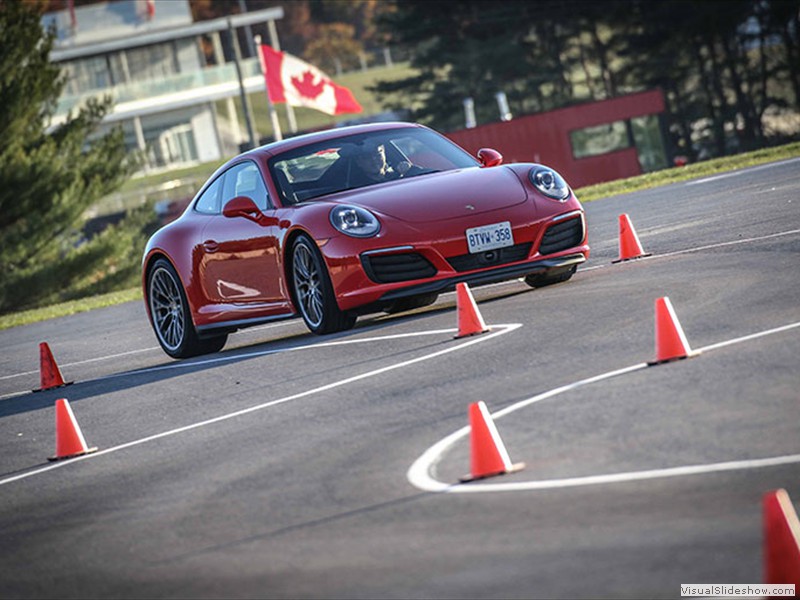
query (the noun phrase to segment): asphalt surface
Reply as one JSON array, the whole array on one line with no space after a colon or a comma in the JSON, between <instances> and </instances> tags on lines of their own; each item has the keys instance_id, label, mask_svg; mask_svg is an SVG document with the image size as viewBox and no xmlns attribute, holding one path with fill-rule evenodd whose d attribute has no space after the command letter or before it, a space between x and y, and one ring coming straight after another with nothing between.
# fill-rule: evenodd
<instances>
[{"instance_id":1,"label":"asphalt surface","mask_svg":"<svg viewBox=\"0 0 800 600\"><path fill-rule=\"evenodd\" d=\"M0 598L460 598L679 597L681 583L760 583L762 579L762 496L783 487L800 508L800 161L794 160L586 204L593 256L568 283L533 291L520 281L472 290L491 333L454 340L457 323L453 293L418 313L362 318L350 333L312 337L297 320L235 333L222 353L183 362L171 361L158 348L139 302L0 332ZM467 425L468 404L485 401L512 460L527 463L520 472L462 485L457 480L469 471L469 438L456 434ZM654 358L654 300L667 295L697 357L650 367L642 365ZM54 464L54 401L67 397L88 443L98 453ZM650 258L617 264L617 217L627 212ZM39 341L50 345L69 387L39 392Z\"/></svg>"}]
</instances>

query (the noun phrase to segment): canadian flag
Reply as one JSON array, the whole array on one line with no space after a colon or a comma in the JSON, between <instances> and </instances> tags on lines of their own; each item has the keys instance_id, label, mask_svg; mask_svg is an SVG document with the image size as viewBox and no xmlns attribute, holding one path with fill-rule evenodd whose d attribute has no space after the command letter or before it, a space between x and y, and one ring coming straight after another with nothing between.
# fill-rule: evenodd
<instances>
[{"instance_id":1,"label":"canadian flag","mask_svg":"<svg viewBox=\"0 0 800 600\"><path fill-rule=\"evenodd\" d=\"M270 100L275 103L285 102L292 106L302 106L318 110L330 115L364 112L362 108L348 88L333 83L327 75L317 68L289 54L275 50L270 46L261 44L261 48L267 88Z\"/></svg>"}]
</instances>

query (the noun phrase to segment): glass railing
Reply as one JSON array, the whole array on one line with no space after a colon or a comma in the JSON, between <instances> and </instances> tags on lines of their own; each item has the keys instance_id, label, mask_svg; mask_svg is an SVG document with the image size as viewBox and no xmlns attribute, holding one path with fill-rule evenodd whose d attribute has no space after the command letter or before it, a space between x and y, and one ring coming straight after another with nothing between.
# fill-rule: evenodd
<instances>
[{"instance_id":1,"label":"glass railing","mask_svg":"<svg viewBox=\"0 0 800 600\"><path fill-rule=\"evenodd\" d=\"M152 99L157 97L225 83L237 82L235 63L227 63L220 66L209 67L191 72L177 74L172 76L97 89L76 95L62 96L58 102L56 115L62 115L78 107L91 97L102 97L108 95L113 99L114 103L119 103L148 98ZM246 78L261 73L258 58L249 58L241 61L242 77Z\"/></svg>"}]
</instances>

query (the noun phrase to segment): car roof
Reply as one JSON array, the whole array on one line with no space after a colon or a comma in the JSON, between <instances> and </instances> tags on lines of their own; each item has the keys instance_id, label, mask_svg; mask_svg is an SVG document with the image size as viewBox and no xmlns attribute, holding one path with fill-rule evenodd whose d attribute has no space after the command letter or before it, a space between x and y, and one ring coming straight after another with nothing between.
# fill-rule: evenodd
<instances>
[{"instance_id":1,"label":"car roof","mask_svg":"<svg viewBox=\"0 0 800 600\"><path fill-rule=\"evenodd\" d=\"M271 157L280 153L310 144L339 138L351 135L401 128L424 128L424 126L415 123L401 122L381 122L343 127L308 133L264 145L244 153L235 158L251 155L264 155Z\"/></svg>"},{"instance_id":2,"label":"car roof","mask_svg":"<svg viewBox=\"0 0 800 600\"><path fill-rule=\"evenodd\" d=\"M399 122L385 122L356 125L336 128L303 134L275 142L270 143L234 156L216 169L200 188L193 199L192 202L207 188L209 184L230 167L248 158L257 162L264 162L277 154L313 143L336 139L350 135L404 128L427 128L419 123Z\"/></svg>"}]
</instances>

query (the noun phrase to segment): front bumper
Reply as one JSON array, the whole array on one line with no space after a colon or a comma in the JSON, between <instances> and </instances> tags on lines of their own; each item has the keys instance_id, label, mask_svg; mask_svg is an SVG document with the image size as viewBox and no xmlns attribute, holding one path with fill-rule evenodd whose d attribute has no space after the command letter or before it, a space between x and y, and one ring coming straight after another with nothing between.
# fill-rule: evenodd
<instances>
[{"instance_id":1,"label":"front bumper","mask_svg":"<svg viewBox=\"0 0 800 600\"><path fill-rule=\"evenodd\" d=\"M472 286L479 286L541 273L551 270L576 266L586 261L586 257L580 253L554 258L549 258L476 272L462 274L390 291L381 296L380 301L389 301L411 296L432 293L441 293L454 290L458 283L464 282Z\"/></svg>"},{"instance_id":2,"label":"front bumper","mask_svg":"<svg viewBox=\"0 0 800 600\"><path fill-rule=\"evenodd\" d=\"M583 210L575 209L532 222L523 207L505 212L503 216L511 222L516 245L477 254L469 254L464 230L476 224L474 220L453 221L439 224L437 230L407 232L382 238L379 246L374 239L359 241L360 248L354 249L352 239L333 238L322 248L340 309L346 311L369 312L402 298L450 291L461 281L476 286L552 271L563 271L584 262L589 256L585 218Z\"/></svg>"}]
</instances>

